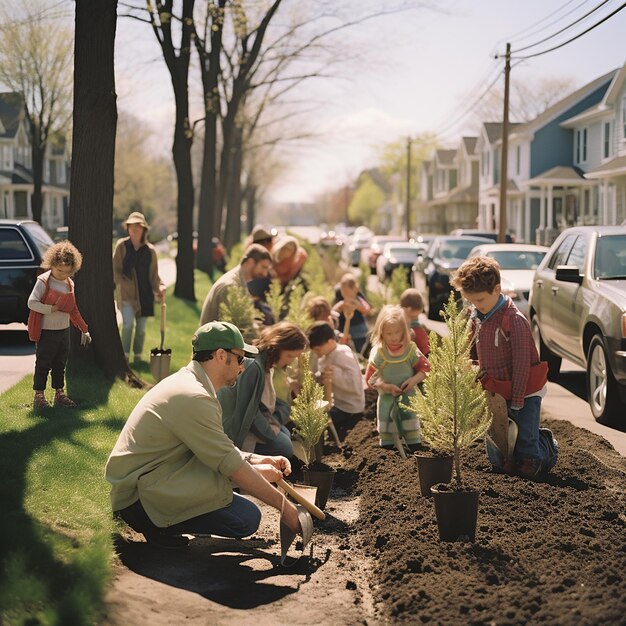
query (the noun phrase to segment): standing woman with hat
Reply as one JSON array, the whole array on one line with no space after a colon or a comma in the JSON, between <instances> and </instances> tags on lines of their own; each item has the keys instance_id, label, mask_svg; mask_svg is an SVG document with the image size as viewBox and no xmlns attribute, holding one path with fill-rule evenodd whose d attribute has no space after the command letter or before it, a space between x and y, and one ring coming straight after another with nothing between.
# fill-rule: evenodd
<instances>
[{"instance_id":1,"label":"standing woman with hat","mask_svg":"<svg viewBox=\"0 0 626 626\"><path fill-rule=\"evenodd\" d=\"M149 226L143 214L139 212L132 212L124 223L129 236L119 240L113 253L113 266L117 303L122 315L122 343L127 361L129 362L133 327L135 331L133 345L134 363L141 360L144 343L147 318L154 315L154 305L155 295L161 302L165 294L165 286L158 274L158 263L155 249L147 240L147 233Z\"/></svg>"}]
</instances>

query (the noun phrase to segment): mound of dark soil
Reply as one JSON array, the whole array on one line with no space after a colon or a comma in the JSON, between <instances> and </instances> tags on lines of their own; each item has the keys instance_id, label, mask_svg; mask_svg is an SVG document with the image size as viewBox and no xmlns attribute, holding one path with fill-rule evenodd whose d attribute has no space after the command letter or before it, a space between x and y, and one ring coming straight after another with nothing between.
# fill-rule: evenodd
<instances>
[{"instance_id":1,"label":"mound of dark soil","mask_svg":"<svg viewBox=\"0 0 626 626\"><path fill-rule=\"evenodd\" d=\"M463 452L464 481L480 491L479 516L475 543L443 543L439 541L432 498L421 497L415 459L402 460L397 452L382 450L376 444L372 411L368 417L357 424L346 435L347 452L341 462L360 498L359 520L346 540L348 548L375 561L371 585L379 614L395 623L496 624L550 623L555 624L625 624L626 608L624 581L626 574L626 462L604 440L567 422L548 422L561 446L559 464L545 480L533 482L492 472L481 443Z\"/></svg>"}]
</instances>

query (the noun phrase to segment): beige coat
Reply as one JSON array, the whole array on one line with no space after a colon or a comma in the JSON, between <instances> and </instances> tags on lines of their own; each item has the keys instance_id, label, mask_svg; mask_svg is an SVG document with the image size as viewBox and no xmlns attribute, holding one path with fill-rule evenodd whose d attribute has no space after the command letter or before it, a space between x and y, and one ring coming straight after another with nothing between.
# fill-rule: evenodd
<instances>
[{"instance_id":1,"label":"beige coat","mask_svg":"<svg viewBox=\"0 0 626 626\"><path fill-rule=\"evenodd\" d=\"M136 314L141 308L138 295L137 277L133 270L133 278L128 278L123 272L123 261L125 254L125 243L131 238L125 237L118 241L114 250L113 257L113 269L117 306L121 310L123 301L131 303ZM165 286L158 273L158 263L156 251L152 244L146 243L150 251L151 259L149 272L152 289L156 295Z\"/></svg>"},{"instance_id":2,"label":"beige coat","mask_svg":"<svg viewBox=\"0 0 626 626\"><path fill-rule=\"evenodd\" d=\"M228 477L238 470L244 462L240 452L224 432L222 421L222 409L210 380L199 363L192 361L188 365L159 383L143 396L127 420L107 462L105 475L111 486L112 510L118 511L131 505L139 499L150 519L159 527L166 527L227 506L232 502L232 485Z\"/></svg>"}]
</instances>

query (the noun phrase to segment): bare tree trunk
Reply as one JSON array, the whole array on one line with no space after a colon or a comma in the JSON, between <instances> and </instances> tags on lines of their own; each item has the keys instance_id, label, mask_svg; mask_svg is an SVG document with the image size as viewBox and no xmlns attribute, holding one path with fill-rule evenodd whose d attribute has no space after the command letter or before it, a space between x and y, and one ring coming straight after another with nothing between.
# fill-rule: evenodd
<instances>
[{"instance_id":1,"label":"bare tree trunk","mask_svg":"<svg viewBox=\"0 0 626 626\"><path fill-rule=\"evenodd\" d=\"M31 148L32 162L33 184L33 192L31 200L32 216L33 220L41 224L42 223L43 197L42 189L45 152L45 144L42 148L41 135L41 131L35 124L31 124Z\"/></svg>"},{"instance_id":2,"label":"bare tree trunk","mask_svg":"<svg viewBox=\"0 0 626 626\"><path fill-rule=\"evenodd\" d=\"M75 49L74 92L71 194L71 208L69 218L69 233L73 242L84 254L84 263L76 279L76 294L79 308L90 328L94 340L88 352L80 351L77 340L72 342L75 347L71 359L80 359L93 352L98 365L109 378L118 377L138 385L142 384L128 368L117 327L113 297L112 238L113 194L115 140L117 117L114 71L114 49L117 1L103 3L98 0L77 0L75 16Z\"/></svg>"},{"instance_id":3,"label":"bare tree trunk","mask_svg":"<svg viewBox=\"0 0 626 626\"><path fill-rule=\"evenodd\" d=\"M236 127L234 133L232 153L232 171L230 176L227 203L227 213L224 243L227 249L229 249L241 240L242 190L241 180L243 161L243 133L241 128Z\"/></svg>"},{"instance_id":4,"label":"bare tree trunk","mask_svg":"<svg viewBox=\"0 0 626 626\"><path fill-rule=\"evenodd\" d=\"M218 0L217 7L218 11L211 19L210 51L207 56L206 42L198 37L196 32L195 42L200 59L205 107L205 131L198 220L198 243L196 261L197 267L211 275L213 267L212 258L212 240L214 236L220 236L220 232L214 229L215 216L217 201L217 128L220 104L218 85L220 71L220 57L222 50L222 42L225 0Z\"/></svg>"},{"instance_id":5,"label":"bare tree trunk","mask_svg":"<svg viewBox=\"0 0 626 626\"><path fill-rule=\"evenodd\" d=\"M174 295L195 302L193 236L193 216L194 194L191 160L191 150L193 139L193 134L189 120L188 76L191 51L191 36L194 30L193 13L195 0L183 0L181 17L180 44L178 51L173 41L172 32L173 12L173 0L165 0L155 5L147 1L150 19L155 35L160 45L170 76L174 92L176 109L174 139L172 151L174 164L177 177L178 251L176 259L177 273Z\"/></svg>"},{"instance_id":6,"label":"bare tree trunk","mask_svg":"<svg viewBox=\"0 0 626 626\"><path fill-rule=\"evenodd\" d=\"M250 176L247 183L244 194L246 207L246 229L249 234L250 232L256 222L256 198L258 189L252 177Z\"/></svg>"}]
</instances>

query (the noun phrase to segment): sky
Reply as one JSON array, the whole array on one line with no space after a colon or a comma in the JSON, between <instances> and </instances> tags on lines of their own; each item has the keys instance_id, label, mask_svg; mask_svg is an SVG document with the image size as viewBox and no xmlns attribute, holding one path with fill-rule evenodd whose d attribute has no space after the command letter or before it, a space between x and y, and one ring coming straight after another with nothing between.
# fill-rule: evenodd
<instances>
[{"instance_id":1,"label":"sky","mask_svg":"<svg viewBox=\"0 0 626 626\"><path fill-rule=\"evenodd\" d=\"M514 56L516 49L548 37L602 3L598 0L432 0L435 10L424 8L378 18L360 26L346 35L346 46L362 58L347 65L338 78L320 79L306 85L300 95L315 103L302 123L318 135L313 142L280 148L290 165L280 173L271 191L271 201L309 201L319 194L354 180L361 170L377 164L382 145L415 134L447 132L439 138L444 147L454 147L475 121L471 116L450 128L446 128L467 110L468 102L494 80L503 90L502 61L493 59L495 52L504 53L506 41L511 41ZM170 151L173 129L173 97L169 76L150 27L135 20L119 18L116 45L116 73L119 109L129 110L151 126L155 151ZM626 63L626 8L588 33L560 49L514 64L510 80L535 82L550 77L569 78L576 88ZM559 36L526 52L542 51L573 37L619 7L621 0L608 0L599 10ZM198 118L198 89L192 96ZM302 0L283 0L286 5Z\"/></svg>"}]
</instances>

